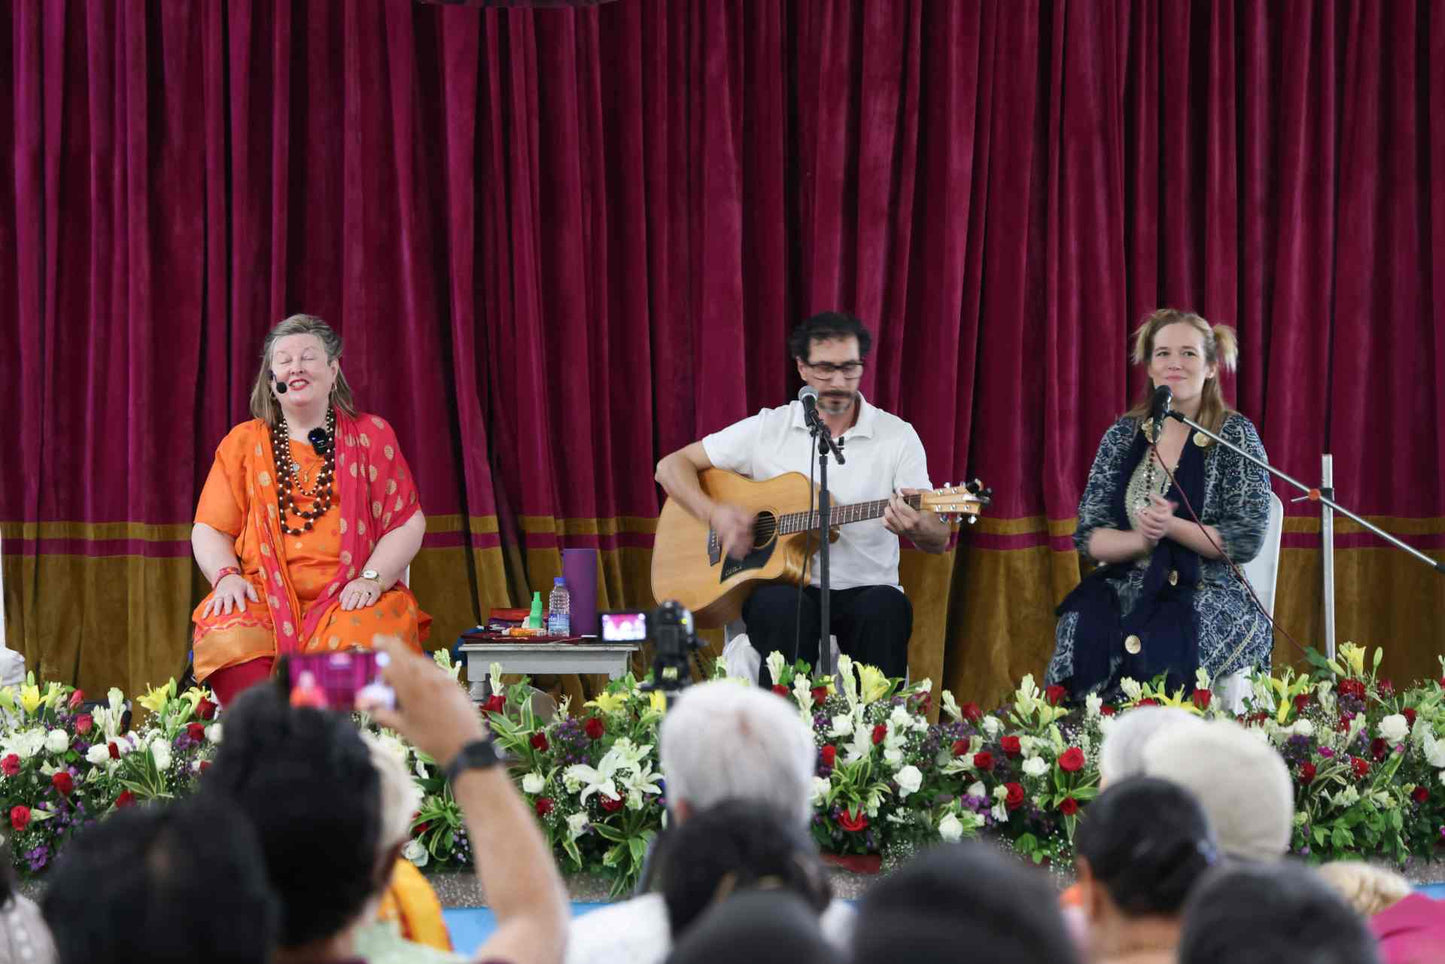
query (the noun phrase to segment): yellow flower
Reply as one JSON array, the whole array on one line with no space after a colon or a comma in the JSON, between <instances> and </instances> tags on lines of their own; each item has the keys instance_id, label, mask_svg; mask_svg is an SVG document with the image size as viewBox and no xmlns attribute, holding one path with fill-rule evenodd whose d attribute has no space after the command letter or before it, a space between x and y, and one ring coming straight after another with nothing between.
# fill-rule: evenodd
<instances>
[{"instance_id":1,"label":"yellow flower","mask_svg":"<svg viewBox=\"0 0 1445 964\"><path fill-rule=\"evenodd\" d=\"M194 714L199 703L206 695L204 690L199 687L193 686L186 691L180 696L190 704L191 712Z\"/></svg>"},{"instance_id":2,"label":"yellow flower","mask_svg":"<svg viewBox=\"0 0 1445 964\"><path fill-rule=\"evenodd\" d=\"M38 686L33 684L28 684L21 687L20 701L22 708L27 715L35 713L43 701Z\"/></svg>"},{"instance_id":3,"label":"yellow flower","mask_svg":"<svg viewBox=\"0 0 1445 964\"><path fill-rule=\"evenodd\" d=\"M610 714L618 712L625 707L627 699L626 694L603 692L593 700L584 705L597 707L603 713Z\"/></svg>"},{"instance_id":4,"label":"yellow flower","mask_svg":"<svg viewBox=\"0 0 1445 964\"><path fill-rule=\"evenodd\" d=\"M650 693L649 700L649 704L650 710L659 714L665 713L666 709L666 695L661 691L655 690Z\"/></svg>"},{"instance_id":5,"label":"yellow flower","mask_svg":"<svg viewBox=\"0 0 1445 964\"><path fill-rule=\"evenodd\" d=\"M150 712L159 714L168 700L174 696L175 682L173 678L168 683L150 690L143 696L137 701Z\"/></svg>"},{"instance_id":6,"label":"yellow flower","mask_svg":"<svg viewBox=\"0 0 1445 964\"><path fill-rule=\"evenodd\" d=\"M48 685L43 701L48 706L53 709L57 707L64 701L65 697L64 687L59 683L51 681Z\"/></svg>"},{"instance_id":7,"label":"yellow flower","mask_svg":"<svg viewBox=\"0 0 1445 964\"><path fill-rule=\"evenodd\" d=\"M860 695L863 703L871 703L880 699L887 693L891 686L891 682L881 670L874 666L863 664L858 664L858 670L860 681Z\"/></svg>"},{"instance_id":8,"label":"yellow flower","mask_svg":"<svg viewBox=\"0 0 1445 964\"><path fill-rule=\"evenodd\" d=\"M1366 652L1364 648L1352 642L1347 642L1339 647L1339 655L1347 665L1353 675L1358 676L1364 676L1364 667Z\"/></svg>"},{"instance_id":9,"label":"yellow flower","mask_svg":"<svg viewBox=\"0 0 1445 964\"><path fill-rule=\"evenodd\" d=\"M0 707L7 709L13 709L15 706L15 693L13 687L6 686L0 689Z\"/></svg>"}]
</instances>

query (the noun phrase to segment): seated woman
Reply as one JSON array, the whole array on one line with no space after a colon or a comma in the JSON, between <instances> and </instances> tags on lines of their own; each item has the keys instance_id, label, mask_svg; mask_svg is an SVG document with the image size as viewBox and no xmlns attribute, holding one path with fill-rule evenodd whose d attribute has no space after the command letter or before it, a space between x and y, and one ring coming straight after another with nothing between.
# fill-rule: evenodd
<instances>
[{"instance_id":1,"label":"seated woman","mask_svg":"<svg viewBox=\"0 0 1445 964\"><path fill-rule=\"evenodd\" d=\"M1171 387L1174 408L1259 459L1267 457L1250 419L1226 407L1219 383L1219 368L1233 369L1237 355L1235 333L1227 326L1211 326L1197 315L1164 308L1149 315L1137 333L1133 361L1148 367L1145 398L1104 433L1079 506L1075 543L1079 552L1101 563L1059 606L1055 650L1047 671L1047 683L1066 685L1076 698L1095 691L1109 692L1126 676L1142 682L1167 673L1169 686L1191 688L1200 665L1214 678L1268 664L1274 639L1269 623L1225 558L1241 566L1259 553L1268 520L1270 488L1268 472L1172 418L1157 433L1148 412L1155 385ZM1196 524L1185 505L1185 497L1204 525Z\"/></svg>"},{"instance_id":2,"label":"seated woman","mask_svg":"<svg viewBox=\"0 0 1445 964\"><path fill-rule=\"evenodd\" d=\"M196 608L193 655L196 678L210 685L224 706L246 687L268 677L276 655L370 646L375 634L395 635L418 651L431 623L408 588L398 581L419 549L426 528L414 481L390 425L377 416L359 413L339 364L342 340L323 320L309 315L295 315L278 324L267 336L251 398L253 419L237 426L221 441L198 505L192 537L195 558L214 589Z\"/></svg>"}]
</instances>

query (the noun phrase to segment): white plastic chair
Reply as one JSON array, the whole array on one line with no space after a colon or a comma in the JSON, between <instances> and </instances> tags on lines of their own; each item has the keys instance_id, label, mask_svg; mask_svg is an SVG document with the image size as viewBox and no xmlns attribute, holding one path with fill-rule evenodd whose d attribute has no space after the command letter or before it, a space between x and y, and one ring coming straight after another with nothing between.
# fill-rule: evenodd
<instances>
[{"instance_id":1,"label":"white plastic chair","mask_svg":"<svg viewBox=\"0 0 1445 964\"><path fill-rule=\"evenodd\" d=\"M1278 569L1284 514L1284 506L1278 495L1271 493L1267 527L1259 553L1241 569L1260 602L1266 614L1273 618L1276 594ZM1236 714L1244 711L1244 699L1253 693L1245 672L1241 671L1226 675L1215 681L1214 690L1226 707Z\"/></svg>"},{"instance_id":2,"label":"white plastic chair","mask_svg":"<svg viewBox=\"0 0 1445 964\"><path fill-rule=\"evenodd\" d=\"M763 657L751 644L743 621L739 619L727 624L724 628L724 638L725 642L722 658L729 676L752 680L756 681ZM839 654L836 635L830 637L834 665L836 666Z\"/></svg>"}]
</instances>

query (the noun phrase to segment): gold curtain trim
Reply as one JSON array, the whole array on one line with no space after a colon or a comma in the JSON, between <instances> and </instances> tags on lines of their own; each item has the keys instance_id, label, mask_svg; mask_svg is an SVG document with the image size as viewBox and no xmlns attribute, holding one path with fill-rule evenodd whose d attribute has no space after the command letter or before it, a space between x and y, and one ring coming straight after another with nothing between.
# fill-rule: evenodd
<instances>
[{"instance_id":1,"label":"gold curtain trim","mask_svg":"<svg viewBox=\"0 0 1445 964\"><path fill-rule=\"evenodd\" d=\"M7 539L35 540L40 539L79 539L93 541L118 540L135 540L159 542L190 541L193 524L150 524L134 522L114 522L96 523L65 521L35 522L0 521L0 535Z\"/></svg>"},{"instance_id":2,"label":"gold curtain trim","mask_svg":"<svg viewBox=\"0 0 1445 964\"><path fill-rule=\"evenodd\" d=\"M1424 517L1365 516L1369 521L1393 535L1421 535L1445 533L1445 517ZM1284 531L1294 533L1319 533L1321 529L1321 519L1311 516L1285 516ZM1355 521L1336 515L1335 530L1337 534L1357 533L1367 531Z\"/></svg>"},{"instance_id":3,"label":"gold curtain trim","mask_svg":"<svg viewBox=\"0 0 1445 964\"><path fill-rule=\"evenodd\" d=\"M628 516L605 518L559 518L551 516L519 516L519 522L523 532L531 534L554 534L560 531L563 535L615 535L619 533L633 533L650 534L656 532L656 518Z\"/></svg>"}]
</instances>

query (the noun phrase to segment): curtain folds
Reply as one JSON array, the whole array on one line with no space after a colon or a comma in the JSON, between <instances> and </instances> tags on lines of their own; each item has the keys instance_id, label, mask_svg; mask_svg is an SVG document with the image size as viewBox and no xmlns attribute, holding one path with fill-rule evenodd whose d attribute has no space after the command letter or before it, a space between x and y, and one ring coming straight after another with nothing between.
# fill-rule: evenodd
<instances>
[{"instance_id":1,"label":"curtain folds","mask_svg":"<svg viewBox=\"0 0 1445 964\"><path fill-rule=\"evenodd\" d=\"M1040 673L1052 643L1053 607L1080 576L1070 537L1078 495L1101 433L1143 386L1126 359L1129 330L1153 306L1180 305L1239 328L1243 359L1225 391L1259 427L1273 462L1300 479L1318 480L1320 452L1333 452L1339 498L1442 559L1445 538L1445 1L1078 0L626 0L579 10L478 10L402 2L82 3L74 0L8 0L0 19L0 398L10 416L0 482L7 639L39 672L90 688L162 681L184 662L190 605L206 589L189 556L189 518L217 441L243 417L264 331L296 310L326 316L347 340L343 365L363 407L391 420L417 474L430 529L411 581L444 644L497 605L520 604L559 571L562 546L599 550L602 606L647 605L657 457L795 391L784 336L807 313L834 307L856 311L877 335L862 391L918 428L937 484L979 475L996 490L990 513L942 558L906 552L902 568L917 613L910 668L979 701L997 699L1023 673ZM1336 536L1339 637L1387 646L1386 672L1400 678L1437 674L1445 600L1439 576L1347 526ZM1319 516L1308 504L1288 507L1277 618L1301 644L1321 646ZM1281 637L1276 660L1299 657Z\"/></svg>"}]
</instances>

